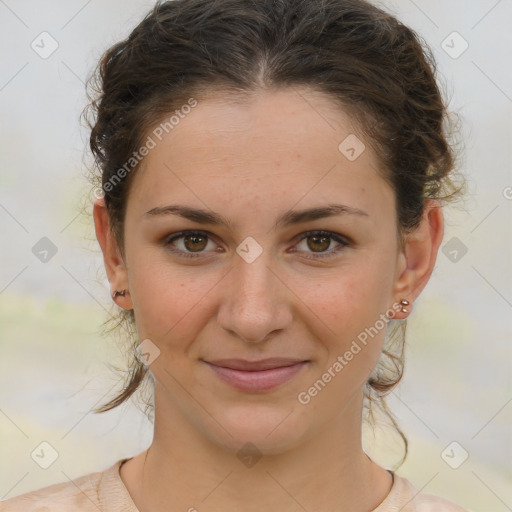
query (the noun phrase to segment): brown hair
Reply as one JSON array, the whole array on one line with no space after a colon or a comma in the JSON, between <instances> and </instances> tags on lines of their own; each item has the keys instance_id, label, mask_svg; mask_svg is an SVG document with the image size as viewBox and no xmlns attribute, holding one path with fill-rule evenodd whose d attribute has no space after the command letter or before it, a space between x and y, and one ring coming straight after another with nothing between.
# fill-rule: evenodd
<instances>
[{"instance_id":1,"label":"brown hair","mask_svg":"<svg viewBox=\"0 0 512 512\"><path fill-rule=\"evenodd\" d=\"M200 98L216 92L238 95L262 89L284 88L300 85L325 93L357 120L378 156L386 179L395 191L397 200L397 227L401 242L405 233L419 224L423 213L425 199L449 200L463 189L453 178L455 153L448 139L449 119L437 81L436 65L430 49L418 35L391 15L364 0L174 0L157 3L126 39L115 44L105 52L88 82L89 103L83 114L91 131L90 145L98 170L91 173L92 185L102 188L113 234L124 257L123 224L130 184L139 165L133 161L127 171L126 164L143 143L150 129L193 97ZM365 403L373 421L372 403L376 403L389 417L405 443L404 461L407 455L407 440L387 406L385 398L401 379L403 372L406 321L391 320L394 324L388 335L379 363L365 386ZM94 412L107 411L125 402L151 375L133 353L138 342L133 311L120 311L111 330L121 326L126 329L133 351L124 390ZM126 171L114 186L108 186L123 167Z\"/></svg>"}]
</instances>

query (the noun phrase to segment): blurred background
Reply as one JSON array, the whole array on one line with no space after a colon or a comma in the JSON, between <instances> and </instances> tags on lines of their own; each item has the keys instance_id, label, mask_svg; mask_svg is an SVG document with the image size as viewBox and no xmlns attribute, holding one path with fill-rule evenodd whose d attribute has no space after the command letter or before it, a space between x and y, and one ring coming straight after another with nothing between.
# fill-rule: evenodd
<instances>
[{"instance_id":1,"label":"blurred background","mask_svg":"<svg viewBox=\"0 0 512 512\"><path fill-rule=\"evenodd\" d=\"M89 159L83 154L89 136L78 118L86 102L84 82L105 49L128 34L154 4L149 0L74 0L60 1L0 0L0 149L0 499L104 469L117 460L137 454L150 444L153 427L133 401L100 416L89 412L119 390L120 380L108 365L124 362L114 338L100 336L101 323L114 311L100 251L93 232L91 188L84 177ZM433 49L452 109L462 115L465 147L460 166L470 185L464 202L445 210L446 232L432 279L415 305L408 324L406 373L388 402L410 442L410 454L397 473L410 479L421 491L441 495L476 511L512 511L512 73L508 60L512 46L512 2L508 0L397 0L378 3L420 33ZM365 429L365 444L369 453L382 464L391 468L402 456L400 442L390 441L386 425L374 432ZM45 452L43 463L35 454Z\"/></svg>"}]
</instances>

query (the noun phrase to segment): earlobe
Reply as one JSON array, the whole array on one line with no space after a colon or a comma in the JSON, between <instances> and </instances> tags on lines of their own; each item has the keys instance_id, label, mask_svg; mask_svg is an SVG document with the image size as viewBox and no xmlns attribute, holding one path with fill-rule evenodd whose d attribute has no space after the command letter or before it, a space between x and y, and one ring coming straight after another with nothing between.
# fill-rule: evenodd
<instances>
[{"instance_id":1,"label":"earlobe","mask_svg":"<svg viewBox=\"0 0 512 512\"><path fill-rule=\"evenodd\" d=\"M112 295L118 290L124 290L129 288L125 263L122 257L114 236L110 227L110 221L103 197L94 201L93 212L96 236L102 251L106 273L112 288L111 295L114 300L117 296ZM130 296L126 295L117 300L124 302L122 307L126 309L132 309Z\"/></svg>"},{"instance_id":2,"label":"earlobe","mask_svg":"<svg viewBox=\"0 0 512 512\"><path fill-rule=\"evenodd\" d=\"M439 202L434 200L426 200L424 204L424 212L419 226L406 236L405 247L399 256L398 273L394 288L395 298L405 297L411 304L419 295L429 280L434 268L438 252L444 233L444 224L442 208Z\"/></svg>"}]
</instances>

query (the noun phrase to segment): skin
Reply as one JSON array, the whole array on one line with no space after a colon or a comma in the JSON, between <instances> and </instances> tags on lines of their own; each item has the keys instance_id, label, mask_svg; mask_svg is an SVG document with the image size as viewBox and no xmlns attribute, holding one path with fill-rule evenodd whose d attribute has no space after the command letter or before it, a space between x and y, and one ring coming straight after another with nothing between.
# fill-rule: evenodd
<instances>
[{"instance_id":1,"label":"skin","mask_svg":"<svg viewBox=\"0 0 512 512\"><path fill-rule=\"evenodd\" d=\"M443 216L439 203L427 200L421 225L408 235L403 251L398 247L395 194L378 172L378 158L356 124L327 97L307 89L290 88L277 91L258 91L244 104L216 96L202 100L145 158L130 189L125 222L125 258L112 237L103 198L94 203L95 227L112 290L130 290L128 295L116 299L118 306L134 310L140 340L150 339L161 352L149 368L155 379L155 434L148 453L142 453L126 462L119 473L139 510L254 512L265 510L306 511L372 511L391 492L392 476L364 453L361 445L363 386L378 361L386 333L384 327L306 406L297 400L298 393L308 390L349 348L356 336L404 297L412 303L430 279L443 233ZM290 380L271 391L257 393L240 391L221 381L202 360L233 357L252 360L275 356L296 357L311 362ZM335 202L365 211L367 215L339 215L273 229L276 218L285 211L322 206ZM172 215L145 218L144 214L153 207L178 204L214 211L231 220L231 227L205 225ZM165 244L170 235L185 230L205 230L210 237L197 245L182 238L173 242L174 249L203 252L196 260L173 254ZM349 134L355 134L367 147L355 161L349 161L337 147ZM331 238L324 243L302 235L309 230L326 230L349 238L352 243L335 253L340 244ZM262 254L249 264L235 250L250 235L263 249ZM246 442L254 443L263 457L249 468L235 455ZM404 319L409 313L398 312L393 318ZM329 252L331 257L309 259Z\"/></svg>"}]
</instances>

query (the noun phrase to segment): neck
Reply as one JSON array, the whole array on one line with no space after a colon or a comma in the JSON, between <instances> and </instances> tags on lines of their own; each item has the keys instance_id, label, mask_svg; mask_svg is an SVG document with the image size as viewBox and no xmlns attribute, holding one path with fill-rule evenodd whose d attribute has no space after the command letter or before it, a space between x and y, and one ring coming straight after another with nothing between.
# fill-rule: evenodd
<instances>
[{"instance_id":1,"label":"neck","mask_svg":"<svg viewBox=\"0 0 512 512\"><path fill-rule=\"evenodd\" d=\"M158 510L182 511L210 510L258 512L264 510L296 511L301 509L310 511L331 510L346 512L356 510L371 511L381 503L390 491L392 476L368 458L361 446L361 421L362 397L356 395L338 417L316 429L313 435L291 450L275 453L260 452L251 459L249 451L229 450L210 439L196 429L175 408L168 414L159 413L169 409L155 388L155 418L154 439L149 449L123 465L121 475L140 512L152 512Z\"/></svg>"}]
</instances>

